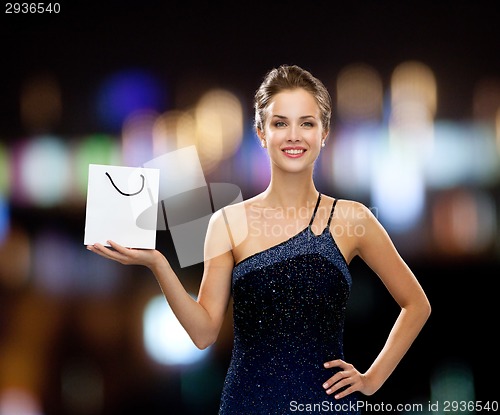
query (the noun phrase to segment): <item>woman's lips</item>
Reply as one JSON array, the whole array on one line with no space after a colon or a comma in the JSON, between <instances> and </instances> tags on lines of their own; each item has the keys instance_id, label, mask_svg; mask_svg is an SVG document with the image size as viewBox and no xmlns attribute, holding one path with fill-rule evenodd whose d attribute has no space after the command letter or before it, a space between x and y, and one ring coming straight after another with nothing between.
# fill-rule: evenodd
<instances>
[{"instance_id":1,"label":"woman's lips","mask_svg":"<svg viewBox=\"0 0 500 415\"><path fill-rule=\"evenodd\" d=\"M288 157L293 158L298 158L304 155L306 151L304 148L296 147L287 147L282 150L284 154Z\"/></svg>"}]
</instances>

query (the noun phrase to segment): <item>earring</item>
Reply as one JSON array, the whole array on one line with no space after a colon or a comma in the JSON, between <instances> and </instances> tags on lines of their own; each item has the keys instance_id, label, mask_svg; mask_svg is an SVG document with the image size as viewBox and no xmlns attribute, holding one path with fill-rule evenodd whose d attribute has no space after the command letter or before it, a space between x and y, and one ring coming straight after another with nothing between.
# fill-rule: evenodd
<instances>
[{"instance_id":1,"label":"earring","mask_svg":"<svg viewBox=\"0 0 500 415\"><path fill-rule=\"evenodd\" d=\"M321 145L323 147L325 147L325 142L323 141Z\"/></svg>"},{"instance_id":2,"label":"earring","mask_svg":"<svg viewBox=\"0 0 500 415\"><path fill-rule=\"evenodd\" d=\"M261 145L264 149L266 146L265 140L261 140Z\"/></svg>"}]
</instances>

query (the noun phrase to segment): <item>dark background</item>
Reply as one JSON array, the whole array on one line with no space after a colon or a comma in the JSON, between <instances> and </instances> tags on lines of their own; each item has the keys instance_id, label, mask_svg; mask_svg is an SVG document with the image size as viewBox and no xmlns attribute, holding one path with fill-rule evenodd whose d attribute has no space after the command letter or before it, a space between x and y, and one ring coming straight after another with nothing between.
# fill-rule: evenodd
<instances>
[{"instance_id":1,"label":"dark background","mask_svg":"<svg viewBox=\"0 0 500 415\"><path fill-rule=\"evenodd\" d=\"M322 79L332 79L345 65L361 61L377 69L387 89L393 69L402 62L416 59L431 67L437 80L439 97L436 118L460 123L473 121L473 92L479 80L500 77L499 16L495 2L469 1L386 1L234 2L230 3L175 1L154 2L74 1L63 0L60 14L47 15L7 14L2 10L0 21L0 144L14 150L18 141L34 134L23 125L19 111L20 92L26 79L38 74L49 74L59 81L64 105L61 119L50 127L50 133L70 138L92 133L120 134L118 128L103 124L95 112L96 87L109 75L124 68L146 68L165 85L161 110L190 107L208 88L219 87L233 91L246 106L246 124L251 124L253 93L267 70L284 62L301 65ZM152 364L139 349L137 297L160 292L153 277L141 268L120 268L83 256L71 263L76 269L88 267L88 274L105 278L107 272L120 282L114 292L95 294L90 285L69 295L48 295L35 284L37 271L27 263L23 283L10 283L9 274L18 273L17 253L8 242L1 249L0 322L0 393L15 387L28 392L46 415L72 414L185 413L215 413L230 352L230 318L207 363L182 369ZM473 377L473 399L487 401L499 398L492 376L498 368L496 285L500 269L498 236L484 251L470 255L442 255L431 250L409 255L408 262L426 290L434 311L422 333L390 379L369 402L425 402L437 399L431 390L438 368L458 369L466 382ZM346 351L365 370L384 342L397 311L384 287L360 260L351 263L355 285L352 301L358 305L370 300L375 305L369 314L349 314L346 329ZM7 196L11 229L21 229L31 253L40 234L54 229L66 232L69 243L84 250L80 242L84 221L84 204L44 208L18 203ZM196 289L202 271L199 265L181 270L176 261L169 232L158 232L158 247L168 255L186 285ZM231 168L214 175L219 179L237 182L246 198L260 190L231 177ZM498 179L487 190L498 204ZM53 253L55 263L64 261L65 251ZM336 193L335 187L324 184L326 192Z\"/></svg>"}]
</instances>

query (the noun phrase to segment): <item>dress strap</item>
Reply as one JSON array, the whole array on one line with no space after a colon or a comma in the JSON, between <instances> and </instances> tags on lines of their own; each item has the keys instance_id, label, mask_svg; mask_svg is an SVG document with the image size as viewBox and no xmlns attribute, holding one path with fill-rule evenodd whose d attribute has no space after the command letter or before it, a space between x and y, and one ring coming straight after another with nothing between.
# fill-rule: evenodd
<instances>
[{"instance_id":1,"label":"dress strap","mask_svg":"<svg viewBox=\"0 0 500 415\"><path fill-rule=\"evenodd\" d=\"M315 216L317 212L321 199L321 193L319 193L318 196L316 204L310 221L308 226L311 227L315 218Z\"/></svg>"},{"instance_id":2,"label":"dress strap","mask_svg":"<svg viewBox=\"0 0 500 415\"><path fill-rule=\"evenodd\" d=\"M333 203L330 214L327 224L327 228L329 228L332 220L333 215L338 199L336 198Z\"/></svg>"}]
</instances>

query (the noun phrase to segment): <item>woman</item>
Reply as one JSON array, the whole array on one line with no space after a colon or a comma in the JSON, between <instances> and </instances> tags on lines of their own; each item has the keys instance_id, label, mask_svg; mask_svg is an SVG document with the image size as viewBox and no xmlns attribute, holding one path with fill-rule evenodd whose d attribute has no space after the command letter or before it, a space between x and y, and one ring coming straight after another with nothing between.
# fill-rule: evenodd
<instances>
[{"instance_id":1,"label":"woman","mask_svg":"<svg viewBox=\"0 0 500 415\"><path fill-rule=\"evenodd\" d=\"M220 414L280 414L315 408L330 413L359 413L359 394L370 395L377 391L391 374L422 328L430 313L430 307L426 296L414 275L399 255L386 232L368 209L358 202L337 199L318 193L313 180L314 165L328 136L331 112L331 98L323 83L298 66L284 66L269 71L255 95L255 128L262 145L268 152L271 171L270 183L265 191L239 204L229 206L212 215L206 236L204 272L197 301L186 292L163 255L159 251L127 249L110 241L113 251L99 244L88 247L91 251L124 264L141 264L149 267L156 277L168 302L182 325L199 348L205 348L216 341L231 295L233 296L234 346L221 400ZM344 359L342 338L346 305L351 285L348 263L358 255L381 279L401 309L385 344L371 366L363 373Z\"/></svg>"}]
</instances>

